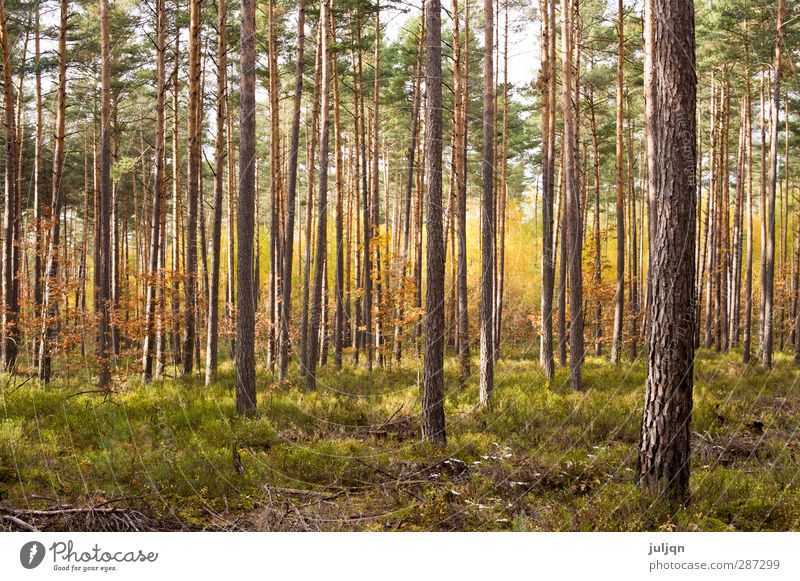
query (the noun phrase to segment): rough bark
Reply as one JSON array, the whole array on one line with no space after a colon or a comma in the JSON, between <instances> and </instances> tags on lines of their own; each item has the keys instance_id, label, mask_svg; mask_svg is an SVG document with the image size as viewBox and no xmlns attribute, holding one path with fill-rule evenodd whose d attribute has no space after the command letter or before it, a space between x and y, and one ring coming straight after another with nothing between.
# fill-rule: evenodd
<instances>
[{"instance_id":1,"label":"rough bark","mask_svg":"<svg viewBox=\"0 0 800 581\"><path fill-rule=\"evenodd\" d=\"M554 26L555 13L554 0L541 0L540 4L543 21L542 26L542 51L543 55L540 82L543 103L541 120L542 126L542 268L540 362L546 376L550 379L554 378L555 368L553 345L553 300L555 277L554 234L555 161L555 30Z\"/></svg>"},{"instance_id":2,"label":"rough bark","mask_svg":"<svg viewBox=\"0 0 800 581\"><path fill-rule=\"evenodd\" d=\"M694 344L694 278L696 135L695 114L696 92L693 3L682 0L647 0L645 7L645 81L648 189L651 223L650 266L648 375L638 461L638 483L677 506L688 501L690 430L692 403Z\"/></svg>"},{"instance_id":3,"label":"rough bark","mask_svg":"<svg viewBox=\"0 0 800 581\"><path fill-rule=\"evenodd\" d=\"M98 380L99 389L108 389L111 381L111 372L109 347L111 342L110 329L111 271L111 211L112 195L111 172L111 118L110 58L109 37L109 11L108 0L101 0L101 102L101 135L99 172L100 176L98 196L97 227L97 236L95 240L95 307L98 317L97 358L99 367Z\"/></svg>"},{"instance_id":4,"label":"rough bark","mask_svg":"<svg viewBox=\"0 0 800 581\"><path fill-rule=\"evenodd\" d=\"M427 221L427 283L425 305L425 319L426 323L422 412L422 438L443 445L446 441L444 406L444 373L443 369L444 347L444 283L445 269L444 258L445 248L442 209L442 66L441 5L440 0L426 0L425 7L426 33L426 111L425 171L428 178L426 201Z\"/></svg>"},{"instance_id":5,"label":"rough bark","mask_svg":"<svg viewBox=\"0 0 800 581\"><path fill-rule=\"evenodd\" d=\"M196 325L196 303L198 266L197 241L197 221L200 186L200 171L201 155L200 142L202 130L199 117L201 80L200 54L201 50L201 0L189 0L189 86L188 109L188 171L186 241L186 267L184 289L184 312L182 346L182 372L187 375L193 372Z\"/></svg>"},{"instance_id":6,"label":"rough bark","mask_svg":"<svg viewBox=\"0 0 800 581\"><path fill-rule=\"evenodd\" d=\"M576 127L577 119L576 103L573 99L573 24L570 16L573 12L572 0L561 0L562 12L562 108L564 128L564 175L566 210L566 230L562 235L562 247L566 249L568 263L570 310L569 342L570 348L569 359L570 377L570 386L576 390L582 389L582 366L584 356L582 278L582 235L581 202L577 179Z\"/></svg>"},{"instance_id":7,"label":"rough bark","mask_svg":"<svg viewBox=\"0 0 800 581\"><path fill-rule=\"evenodd\" d=\"M256 11L255 0L241 0L240 54L240 145L239 192L237 241L238 245L237 294L238 299L236 351L236 407L238 414L254 413L256 406L255 361L254 343L255 329L255 300L253 254L255 196L255 17Z\"/></svg>"}]
</instances>

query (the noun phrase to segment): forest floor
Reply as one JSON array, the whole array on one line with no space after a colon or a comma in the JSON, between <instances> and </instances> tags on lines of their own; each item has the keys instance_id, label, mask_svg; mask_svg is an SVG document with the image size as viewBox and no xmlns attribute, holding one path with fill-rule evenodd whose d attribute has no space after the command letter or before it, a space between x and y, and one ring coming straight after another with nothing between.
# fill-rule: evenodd
<instances>
[{"instance_id":1,"label":"forest floor","mask_svg":"<svg viewBox=\"0 0 800 581\"><path fill-rule=\"evenodd\" d=\"M772 371L742 365L740 353L721 355L701 350L697 357L692 435L691 504L674 515L636 488L634 477L646 371L644 360L613 367L605 359L588 357L584 373L586 392L571 392L564 369L549 386L529 354L512 354L498 363L493 408L478 409L477 376L459 385L455 358L447 358L446 369L448 445L443 449L421 442L419 422L421 366L417 360L368 373L348 365L338 373L330 365L320 370L318 391L306 394L295 369L288 384L277 388L263 369L258 375L258 415L247 419L234 415L233 369L225 363L216 384L206 389L198 379L164 379L145 386L135 379L116 386L113 394L84 393L90 380L77 376L46 388L24 378L3 378L0 418L0 529L83 530L189 529L196 530L800 530L800 394L797 369L788 356L778 356Z\"/></svg>"}]
</instances>

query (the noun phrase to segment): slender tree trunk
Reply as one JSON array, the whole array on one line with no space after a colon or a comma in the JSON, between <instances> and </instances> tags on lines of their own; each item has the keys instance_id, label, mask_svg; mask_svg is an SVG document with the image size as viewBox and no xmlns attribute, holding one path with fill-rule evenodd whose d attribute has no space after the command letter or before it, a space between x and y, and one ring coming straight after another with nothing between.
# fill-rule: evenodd
<instances>
[{"instance_id":1,"label":"slender tree trunk","mask_svg":"<svg viewBox=\"0 0 800 581\"><path fill-rule=\"evenodd\" d=\"M200 62L201 0L189 0L189 87L188 110L188 178L187 201L188 210L186 229L186 267L184 289L184 325L182 343L182 373L187 374L193 373L196 313L195 308L197 288L197 213L200 185L199 181L201 157L200 145L201 129L199 122L201 71Z\"/></svg>"},{"instance_id":2,"label":"slender tree trunk","mask_svg":"<svg viewBox=\"0 0 800 581\"><path fill-rule=\"evenodd\" d=\"M217 35L217 55L216 60L217 70L216 119L215 157L214 207L212 231L212 245L211 278L209 288L208 320L206 350L205 384L209 385L216 380L218 361L219 288L223 199L225 164L225 135L227 92L227 0L218 0Z\"/></svg>"},{"instance_id":3,"label":"slender tree trunk","mask_svg":"<svg viewBox=\"0 0 800 581\"><path fill-rule=\"evenodd\" d=\"M315 263L314 284L312 298L306 364L306 388L311 391L316 388L316 373L320 344L318 337L322 316L322 298L327 248L327 207L330 127L329 116L330 109L329 98L330 88L329 19L330 0L321 0L320 23L321 28L320 39L321 71L320 100L319 170L318 212Z\"/></svg>"},{"instance_id":4,"label":"slender tree trunk","mask_svg":"<svg viewBox=\"0 0 800 581\"><path fill-rule=\"evenodd\" d=\"M495 131L493 122L495 105L494 94L494 7L493 0L484 0L484 56L482 179L481 216L482 254L480 329L480 404L486 405L490 404L494 379L494 336L494 259L495 255L494 214L494 149Z\"/></svg>"},{"instance_id":5,"label":"slender tree trunk","mask_svg":"<svg viewBox=\"0 0 800 581\"><path fill-rule=\"evenodd\" d=\"M43 299L44 319L43 332L39 346L40 350L37 358L39 365L38 371L40 382L47 384L51 379L51 349L57 338L58 328L58 257L60 237L60 219L63 189L62 180L64 169L65 151L64 147L66 106L66 65L67 61L66 44L68 9L67 0L60 0L60 22L58 44L58 83L54 143L50 216L54 217L51 221L46 258L46 279Z\"/></svg>"},{"instance_id":6,"label":"slender tree trunk","mask_svg":"<svg viewBox=\"0 0 800 581\"><path fill-rule=\"evenodd\" d=\"M541 120L542 126L542 269L540 362L547 379L553 379L555 366L553 348L553 324L552 317L555 274L554 237L555 156L555 38L554 20L555 16L555 0L540 0L542 19L542 38L541 42L543 55L540 82L543 103Z\"/></svg>"},{"instance_id":7,"label":"slender tree trunk","mask_svg":"<svg viewBox=\"0 0 800 581\"><path fill-rule=\"evenodd\" d=\"M336 179L335 239L336 243L335 250L336 254L334 292L335 308L334 331L334 360L336 368L341 368L343 348L345 337L345 311L344 282L345 270L343 226L344 212L344 166L342 154L342 142L340 114L340 102L339 79L336 52L332 54L333 76L334 114L334 136ZM330 29L333 45L337 43L335 21L333 13L333 0L332 0Z\"/></svg>"},{"instance_id":8,"label":"slender tree trunk","mask_svg":"<svg viewBox=\"0 0 800 581\"><path fill-rule=\"evenodd\" d=\"M783 21L785 10L785 0L778 0L778 11L777 30L775 46L775 59L773 68L772 91L770 110L771 123L770 128L770 144L768 166L768 185L767 206L765 266L765 276L763 280L764 326L761 349L761 363L766 367L770 367L772 363L773 345L773 306L774 284L775 206L777 182L777 163L778 131L780 100L781 74L780 70L783 38Z\"/></svg>"},{"instance_id":9,"label":"slender tree trunk","mask_svg":"<svg viewBox=\"0 0 800 581\"><path fill-rule=\"evenodd\" d=\"M401 257L402 269L401 285L404 284L408 271L409 264L409 248L411 228L411 216L412 192L414 181L416 152L418 143L420 109L421 101L421 82L425 32L425 4L423 3L421 20L422 22L415 67L414 88L412 100L411 127L410 138L407 156L407 164L404 194L404 207L402 253ZM395 360L400 363L402 353L403 331L403 309L401 300L396 313L397 322L394 333L395 349Z\"/></svg>"},{"instance_id":10,"label":"slender tree trunk","mask_svg":"<svg viewBox=\"0 0 800 581\"><path fill-rule=\"evenodd\" d=\"M41 80L40 21L40 3L36 3L34 53L36 114L34 142L33 191L34 200L33 207L33 222L35 241L34 266L34 308L37 315L42 312L43 296L43 271L46 248L43 234L44 228L42 221L42 209L44 205L41 179L42 165L42 134L43 122L42 113L43 109ZM34 366L38 366L38 347L34 341L33 349L34 355Z\"/></svg>"},{"instance_id":11,"label":"slender tree trunk","mask_svg":"<svg viewBox=\"0 0 800 581\"><path fill-rule=\"evenodd\" d=\"M594 162L594 223L595 253L594 276L595 292L599 294L595 300L595 328L594 332L595 344L595 355L602 356L602 338L603 334L602 319L602 301L599 295L602 285L601 235L600 230L600 162L595 109L595 103L593 89L590 89L589 103L590 107L592 143Z\"/></svg>"},{"instance_id":12,"label":"slender tree trunk","mask_svg":"<svg viewBox=\"0 0 800 581\"><path fill-rule=\"evenodd\" d=\"M287 372L289 357L289 332L291 316L291 289L293 262L294 228L296 211L296 198L300 124L300 118L302 99L304 60L305 30L305 0L300 0L298 11L297 46L297 52L295 66L295 80L291 135L288 165L288 183L286 209L286 220L284 236L284 261L281 279L282 287L279 346L279 383L284 380Z\"/></svg>"},{"instance_id":13,"label":"slender tree trunk","mask_svg":"<svg viewBox=\"0 0 800 581\"><path fill-rule=\"evenodd\" d=\"M508 99L509 95L508 86L508 0L504 1L504 43L503 54L504 64L503 97L501 149L502 161L498 192L498 202L496 210L496 226L497 230L496 255L496 267L494 325L494 338L493 356L496 361L500 355L505 275L506 214L508 191ZM499 5L498 7L498 20L499 18Z\"/></svg>"},{"instance_id":14,"label":"slender tree trunk","mask_svg":"<svg viewBox=\"0 0 800 581\"><path fill-rule=\"evenodd\" d=\"M271 173L270 186L270 259L269 298L268 304L270 324L268 333L267 362L270 369L274 369L276 340L275 331L277 311L277 284L280 280L278 266L282 245L279 240L280 228L279 208L282 195L282 185L280 143L280 109L279 105L280 83L278 67L278 52L275 16L275 0L270 0L268 11L269 41L268 59L269 65L270 141L270 169ZM260 260L256 257L257 287L258 293L258 271ZM257 228L256 239L258 246L260 239ZM256 195L258 200L258 187Z\"/></svg>"},{"instance_id":15,"label":"slender tree trunk","mask_svg":"<svg viewBox=\"0 0 800 581\"><path fill-rule=\"evenodd\" d=\"M584 355L582 277L582 235L580 199L576 171L577 155L575 149L576 137L575 137L577 113L573 99L573 24L570 16L573 12L572 0L561 0L562 10L562 109L564 121L564 174L567 230L563 234L563 246L567 251L570 286L570 328L569 332L570 352L570 386L576 390L582 389L582 367Z\"/></svg>"},{"instance_id":16,"label":"slender tree trunk","mask_svg":"<svg viewBox=\"0 0 800 581\"><path fill-rule=\"evenodd\" d=\"M381 316L380 318L382 297L380 243L379 245L380 227L379 205L380 197L380 174L379 170L380 150L379 137L380 119L379 115L380 83L380 1L378 0L375 11L375 29L373 91L373 120L372 124L373 138L371 158L372 164L372 182L370 202L370 219L372 230L370 234L370 251L373 261L373 273L375 290L374 305L376 309L374 316L374 339L373 343L377 354L377 362L380 367L383 363L382 332Z\"/></svg>"},{"instance_id":17,"label":"slender tree trunk","mask_svg":"<svg viewBox=\"0 0 800 581\"><path fill-rule=\"evenodd\" d=\"M751 358L752 308L753 256L753 203L752 118L750 75L749 50L748 50L745 78L745 93L744 97L746 101L745 110L745 151L746 159L745 163L747 195L746 222L747 247L746 260L745 289L745 303L742 346L743 358L743 363L749 363ZM746 33L748 28L746 21L745 26Z\"/></svg>"},{"instance_id":18,"label":"slender tree trunk","mask_svg":"<svg viewBox=\"0 0 800 581\"><path fill-rule=\"evenodd\" d=\"M313 178L309 178L307 187L305 223L305 238L306 242L304 266L301 324L301 362L303 374L307 372L306 368L308 357L309 341L313 340L313 336L309 334L310 308L312 230L313 214ZM321 27L318 23L317 35L315 77L310 140L307 136L308 147L307 151L308 169L308 175L313 176L315 165L315 152L317 140L318 119L321 83L320 79L322 63L321 58Z\"/></svg>"},{"instance_id":19,"label":"slender tree trunk","mask_svg":"<svg viewBox=\"0 0 800 581\"><path fill-rule=\"evenodd\" d=\"M10 39L6 24L7 19L4 0L0 0L0 47L2 51L5 118L6 129L4 194L5 202L3 218L3 228L4 234L2 268L3 273L2 286L2 294L4 303L2 333L2 357L4 370L13 371L16 363L18 330L17 326L18 306L16 288L18 279L14 268L15 256L15 239L14 235L16 219L18 177L17 172L17 142L15 110L10 54Z\"/></svg>"},{"instance_id":20,"label":"slender tree trunk","mask_svg":"<svg viewBox=\"0 0 800 581\"><path fill-rule=\"evenodd\" d=\"M255 138L255 29L256 11L255 0L241 0L240 52L240 149L238 226L237 230L238 256L237 285L238 297L236 367L236 411L241 414L253 413L256 408L255 363L254 341L255 331L255 301L253 251L255 196L255 165L256 161Z\"/></svg>"},{"instance_id":21,"label":"slender tree trunk","mask_svg":"<svg viewBox=\"0 0 800 581\"><path fill-rule=\"evenodd\" d=\"M614 323L611 356L612 363L616 364L620 362L623 345L625 271L625 227L624 216L625 192L623 130L624 114L624 9L623 0L618 0L617 39L616 115L616 229L617 233L616 276Z\"/></svg>"}]
</instances>

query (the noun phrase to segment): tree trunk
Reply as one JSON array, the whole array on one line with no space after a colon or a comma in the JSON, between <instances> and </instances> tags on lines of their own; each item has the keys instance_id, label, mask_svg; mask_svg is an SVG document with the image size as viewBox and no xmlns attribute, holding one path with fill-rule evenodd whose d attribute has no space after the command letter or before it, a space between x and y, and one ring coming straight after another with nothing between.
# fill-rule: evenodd
<instances>
[{"instance_id":1,"label":"tree trunk","mask_svg":"<svg viewBox=\"0 0 800 581\"><path fill-rule=\"evenodd\" d=\"M425 315L426 322L422 414L422 438L443 445L446 441L444 406L445 395L443 362L444 356L444 278L445 274L442 203L442 69L441 8L440 0L426 0L425 7L426 33L426 121L425 162L428 185L426 198L427 224L427 281Z\"/></svg>"},{"instance_id":2,"label":"tree trunk","mask_svg":"<svg viewBox=\"0 0 800 581\"><path fill-rule=\"evenodd\" d=\"M415 67L414 88L412 100L411 127L410 138L407 156L407 165L404 194L402 253L401 260L402 277L400 285L404 284L408 270L411 220L412 191L414 183L416 153L418 141L421 98L421 87L422 65L424 46L423 42L425 35L425 5L423 1L420 36L418 44L418 49ZM403 302L401 298L396 314L397 321L394 332L395 360L400 363L402 354L403 332Z\"/></svg>"},{"instance_id":3,"label":"tree trunk","mask_svg":"<svg viewBox=\"0 0 800 581\"><path fill-rule=\"evenodd\" d=\"M67 0L60 0L60 22L58 42L58 83L54 143L50 216L52 217L50 228L46 258L46 279L43 300L43 312L44 326L38 356L38 372L40 381L46 384L51 380L51 349L57 338L58 328L58 260L61 206L63 193L62 180L64 169L65 151L64 147L66 106L66 64L67 60L66 45L68 10Z\"/></svg>"},{"instance_id":4,"label":"tree trunk","mask_svg":"<svg viewBox=\"0 0 800 581\"><path fill-rule=\"evenodd\" d=\"M542 97L542 266L540 363L547 378L553 379L555 365L553 347L553 300L555 277L554 234L555 159L555 24L555 0L540 0L542 19L542 38L541 43L543 55L540 82Z\"/></svg>"},{"instance_id":5,"label":"tree trunk","mask_svg":"<svg viewBox=\"0 0 800 581\"><path fill-rule=\"evenodd\" d=\"M283 263L281 297L281 312L280 321L278 379L280 383L285 379L289 358L289 328L291 317L291 288L293 261L294 227L295 221L300 122L303 82L305 31L305 0L300 0L298 11L297 46L297 53L295 67L295 80L291 135L288 165L288 183L286 209L286 216Z\"/></svg>"},{"instance_id":6,"label":"tree trunk","mask_svg":"<svg viewBox=\"0 0 800 581\"><path fill-rule=\"evenodd\" d=\"M495 246L494 223L494 149L495 131L493 122L495 105L494 96L494 8L493 0L484 0L484 53L483 116L482 176L481 217L482 255L480 319L480 404L486 405L490 404L494 377L494 336L494 268Z\"/></svg>"},{"instance_id":7,"label":"tree trunk","mask_svg":"<svg viewBox=\"0 0 800 581\"><path fill-rule=\"evenodd\" d=\"M108 0L101 0L101 49L102 69L101 77L102 95L101 116L100 185L98 195L97 231L98 235L95 241L95 309L98 315L97 357L99 366L98 386L101 390L110 388L111 376L109 347L111 342L110 331L111 269L111 247L110 243L112 190L111 177L111 105L109 27Z\"/></svg>"},{"instance_id":8,"label":"tree trunk","mask_svg":"<svg viewBox=\"0 0 800 581\"><path fill-rule=\"evenodd\" d=\"M623 345L625 270L625 228L624 215L625 193L623 131L624 65L624 9L623 0L618 0L617 39L616 115L616 229L617 233L616 276L614 323L611 356L612 363L616 364L620 362Z\"/></svg>"},{"instance_id":9,"label":"tree trunk","mask_svg":"<svg viewBox=\"0 0 800 581\"><path fill-rule=\"evenodd\" d=\"M201 28L201 0L189 0L189 87L188 110L188 178L187 201L188 209L186 229L186 265L184 295L184 324L182 346L183 363L182 370L184 374L192 373L194 360L196 311L195 310L197 287L197 220L200 183L200 169L201 157L200 142L202 130L199 117L201 80L200 54L201 44L200 34Z\"/></svg>"},{"instance_id":10,"label":"tree trunk","mask_svg":"<svg viewBox=\"0 0 800 581\"><path fill-rule=\"evenodd\" d=\"M638 461L638 482L676 506L688 501L690 434L693 381L694 340L694 267L696 139L695 111L696 95L694 26L694 3L681 0L647 0L645 7L645 82L648 188L651 222L650 266L648 375Z\"/></svg>"},{"instance_id":11,"label":"tree trunk","mask_svg":"<svg viewBox=\"0 0 800 581\"><path fill-rule=\"evenodd\" d=\"M43 122L42 113L43 109L41 80L40 21L40 4L37 4L35 18L35 53L34 57L35 79L36 119L34 142L33 193L34 198L33 209L33 222L35 242L34 265L34 312L38 315L42 312L43 294L43 259L46 259L45 253L46 249L43 235L42 210L44 204L41 179L42 167L42 134ZM38 348L35 341L33 346L34 358L33 365L38 366Z\"/></svg>"},{"instance_id":12,"label":"tree trunk","mask_svg":"<svg viewBox=\"0 0 800 581\"><path fill-rule=\"evenodd\" d=\"M255 31L256 10L255 0L241 0L240 52L240 149L238 226L237 230L238 254L237 286L238 294L236 368L236 409L239 414L252 414L256 408L255 362L254 340L255 336L255 305L253 251L255 196L255 164L256 160L255 137Z\"/></svg>"},{"instance_id":13,"label":"tree trunk","mask_svg":"<svg viewBox=\"0 0 800 581\"><path fill-rule=\"evenodd\" d=\"M316 388L316 369L318 362L320 344L318 337L322 316L322 304L325 269L325 261L327 250L327 206L329 151L329 135L330 131L329 114L330 109L329 98L330 89L329 18L330 0L322 0L320 15L320 45L319 49L321 61L319 157L319 171L318 212L313 292L312 297L306 363L306 386L309 391Z\"/></svg>"},{"instance_id":14,"label":"tree trunk","mask_svg":"<svg viewBox=\"0 0 800 581\"><path fill-rule=\"evenodd\" d=\"M217 75L216 116L214 206L212 233L211 281L209 287L208 321L207 332L205 382L207 386L216 381L218 359L219 286L223 197L225 165L225 136L227 89L227 0L218 0L217 35Z\"/></svg>"},{"instance_id":15,"label":"tree trunk","mask_svg":"<svg viewBox=\"0 0 800 581\"><path fill-rule=\"evenodd\" d=\"M745 166L747 185L746 231L747 240L745 286L745 303L743 329L742 350L744 363L749 363L751 358L752 308L753 254L753 193L752 130L752 114L750 76L749 52L748 50L745 78L745 93L744 97L746 101L745 110L745 153L746 157ZM745 26L746 33L748 27L746 21Z\"/></svg>"},{"instance_id":16,"label":"tree trunk","mask_svg":"<svg viewBox=\"0 0 800 581\"><path fill-rule=\"evenodd\" d=\"M768 166L768 185L767 206L765 268L765 276L763 280L764 326L761 349L761 362L766 368L772 365L773 339L772 329L773 325L774 267L775 223L775 206L777 182L777 159L781 74L780 70L783 35L783 19L785 11L785 0L778 0L778 11L777 30L775 46L775 59L773 68L772 91L770 110L771 125L770 130L770 144Z\"/></svg>"},{"instance_id":17,"label":"tree trunk","mask_svg":"<svg viewBox=\"0 0 800 581\"><path fill-rule=\"evenodd\" d=\"M566 251L568 259L568 270L570 285L570 327L569 331L570 353L570 386L576 390L582 389L582 367L584 355L582 279L582 247L581 204L576 172L577 155L575 150L576 138L576 122L577 114L575 102L573 98L573 24L571 16L573 12L572 0L561 0L562 12L562 108L564 124L564 177L566 208L566 230L562 235L562 246Z\"/></svg>"},{"instance_id":18,"label":"tree trunk","mask_svg":"<svg viewBox=\"0 0 800 581\"><path fill-rule=\"evenodd\" d=\"M334 292L335 308L334 331L334 360L336 368L342 368L342 355L345 336L345 327L344 268L344 245L343 230L344 208L344 166L342 154L342 141L340 115L340 102L339 79L336 53L332 54L333 74L334 112L334 136L336 179L336 199L335 222L336 254ZM336 29L334 15L331 9L331 41L336 44Z\"/></svg>"},{"instance_id":19,"label":"tree trunk","mask_svg":"<svg viewBox=\"0 0 800 581\"><path fill-rule=\"evenodd\" d=\"M4 0L0 0L0 47L2 51L4 96L6 133L5 154L5 189L4 193L5 203L3 218L3 228L4 234L2 268L3 272L2 285L2 294L4 303L2 333L2 357L4 370L13 371L16 363L18 330L17 319L19 308L16 289L18 281L14 266L15 258L15 228L18 191L16 121L10 55L10 40L6 25L7 20Z\"/></svg>"},{"instance_id":20,"label":"tree trunk","mask_svg":"<svg viewBox=\"0 0 800 581\"><path fill-rule=\"evenodd\" d=\"M305 238L306 242L303 281L303 293L302 298L300 356L302 372L306 374L306 367L309 341L312 340L309 334L311 274L312 223L313 219L313 177L308 177L307 182L306 208L305 219ZM317 35L315 77L310 138L307 131L307 155L308 175L313 176L315 165L315 151L317 140L318 119L320 95L321 55L321 28L318 23Z\"/></svg>"}]
</instances>

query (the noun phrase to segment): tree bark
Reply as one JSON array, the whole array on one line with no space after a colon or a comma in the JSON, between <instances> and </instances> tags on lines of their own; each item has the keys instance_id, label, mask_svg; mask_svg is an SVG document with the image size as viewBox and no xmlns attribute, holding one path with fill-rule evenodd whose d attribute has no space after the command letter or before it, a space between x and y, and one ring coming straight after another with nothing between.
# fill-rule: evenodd
<instances>
[{"instance_id":1,"label":"tree bark","mask_svg":"<svg viewBox=\"0 0 800 581\"><path fill-rule=\"evenodd\" d=\"M442 204L442 66L441 5L440 0L426 0L425 7L426 33L426 122L425 161L428 183L426 200L427 222L427 280L425 314L426 323L422 411L422 438L443 445L446 441L444 406L444 373L443 369L444 349L444 279L445 273Z\"/></svg>"},{"instance_id":2,"label":"tree bark","mask_svg":"<svg viewBox=\"0 0 800 581\"><path fill-rule=\"evenodd\" d=\"M623 128L624 116L624 9L623 0L618 0L617 39L616 117L616 225L617 237L615 305L611 357L611 362L617 365L620 361L623 347L625 268L625 227L624 216L625 194Z\"/></svg>"},{"instance_id":3,"label":"tree bark","mask_svg":"<svg viewBox=\"0 0 800 581\"><path fill-rule=\"evenodd\" d=\"M582 389L582 366L584 356L582 278L582 231L581 204L576 172L577 155L575 150L576 138L576 106L573 100L573 24L571 16L573 12L572 0L561 0L562 12L562 108L564 127L564 174L566 209L566 230L562 235L562 245L566 250L568 261L570 308L570 326L569 331L570 353L570 386L576 390Z\"/></svg>"},{"instance_id":4,"label":"tree bark","mask_svg":"<svg viewBox=\"0 0 800 581\"><path fill-rule=\"evenodd\" d=\"M111 375L109 347L111 342L110 328L111 272L111 211L112 195L111 172L111 118L110 58L109 37L109 11L108 0L101 0L101 85L102 89L100 165L100 186L98 194L98 235L95 241L95 309L98 315L97 357L99 367L98 386L101 390L110 388Z\"/></svg>"},{"instance_id":5,"label":"tree bark","mask_svg":"<svg viewBox=\"0 0 800 581\"><path fill-rule=\"evenodd\" d=\"M494 228L494 150L495 130L493 122L495 105L494 94L494 7L493 0L484 0L484 55L482 178L481 215L482 257L480 319L480 391L479 396L481 405L488 405L491 399L494 377L494 280L495 237Z\"/></svg>"},{"instance_id":6,"label":"tree bark","mask_svg":"<svg viewBox=\"0 0 800 581\"><path fill-rule=\"evenodd\" d=\"M64 169L65 151L64 147L66 106L66 42L68 11L68 0L60 0L60 22L58 42L58 83L54 143L50 214L51 218L46 259L46 279L43 300L43 314L44 326L38 353L38 373L40 381L46 384L51 380L51 348L57 338L58 328L58 298L57 294L58 280L58 259L60 232L60 218L63 189L62 180Z\"/></svg>"},{"instance_id":7,"label":"tree bark","mask_svg":"<svg viewBox=\"0 0 800 581\"><path fill-rule=\"evenodd\" d=\"M212 232L212 241L211 278L209 286L209 297L206 354L205 384L208 386L216 380L218 361L219 280L220 270L222 215L226 148L225 143L226 110L227 96L227 0L218 0L217 33L217 76L216 115L214 205Z\"/></svg>"},{"instance_id":8,"label":"tree bark","mask_svg":"<svg viewBox=\"0 0 800 581\"><path fill-rule=\"evenodd\" d=\"M555 24L555 0L540 0L542 19L542 65L540 81L542 96L542 234L542 273L540 362L547 378L552 380L555 372L553 345L553 300L555 277L554 234L555 159Z\"/></svg>"},{"instance_id":9,"label":"tree bark","mask_svg":"<svg viewBox=\"0 0 800 581\"><path fill-rule=\"evenodd\" d=\"M320 37L321 71L320 100L319 170L318 212L313 292L312 297L306 363L306 389L311 390L316 388L316 370L320 348L318 337L322 316L323 289L327 248L327 208L329 153L329 137L330 129L329 114L330 72L329 33L330 19L329 14L330 0L321 0L320 21L321 30Z\"/></svg>"},{"instance_id":10,"label":"tree bark","mask_svg":"<svg viewBox=\"0 0 800 581\"><path fill-rule=\"evenodd\" d=\"M295 77L294 96L288 167L288 176L286 210L286 219L284 237L283 269L281 278L282 288L279 345L278 379L281 383L285 378L288 367L289 355L289 329L291 318L291 287L293 263L294 228L296 212L296 198L298 163L300 123L300 118L302 99L304 60L305 30L305 0L301 0L298 9L297 50L295 68Z\"/></svg>"},{"instance_id":11,"label":"tree bark","mask_svg":"<svg viewBox=\"0 0 800 581\"><path fill-rule=\"evenodd\" d=\"M236 368L236 409L239 414L252 414L256 408L255 362L254 342L255 334L255 301L253 251L255 196L255 164L256 160L255 139L255 19L256 11L255 0L241 0L240 54L240 150L238 224L237 234L238 250L237 288L238 294Z\"/></svg>"},{"instance_id":12,"label":"tree bark","mask_svg":"<svg viewBox=\"0 0 800 581\"><path fill-rule=\"evenodd\" d=\"M200 180L201 151L200 146L201 130L199 111L201 104L201 68L200 64L201 40L200 36L201 26L201 0L189 0L189 56L188 149L187 230L186 267L184 293L184 323L182 347L183 363L182 370L184 374L192 374L194 361L197 281L197 221Z\"/></svg>"},{"instance_id":13,"label":"tree bark","mask_svg":"<svg viewBox=\"0 0 800 581\"><path fill-rule=\"evenodd\" d=\"M682 0L647 0L645 4L645 82L648 188L651 222L650 266L648 375L638 461L638 482L677 507L688 500L689 468L689 439L692 404L694 346L694 257L696 190L696 133L695 114L696 92L693 2Z\"/></svg>"},{"instance_id":14,"label":"tree bark","mask_svg":"<svg viewBox=\"0 0 800 581\"><path fill-rule=\"evenodd\" d=\"M6 23L7 19L4 0L0 0L0 50L2 51L5 118L6 131L4 192L5 202L3 218L3 229L4 233L2 267L2 294L4 303L2 333L2 356L3 366L6 371L13 371L16 363L18 330L17 321L19 310L17 291L18 275L15 271L15 230L18 188L17 160L18 162L14 91L11 69L10 50L10 40Z\"/></svg>"},{"instance_id":15,"label":"tree bark","mask_svg":"<svg viewBox=\"0 0 800 581\"><path fill-rule=\"evenodd\" d=\"M772 92L770 106L770 144L768 166L768 188L766 218L765 277L762 282L763 288L763 302L764 306L763 321L764 326L761 349L761 363L766 367L770 367L772 363L773 347L773 312L775 244L775 206L777 182L777 158L781 76L780 70L783 38L783 21L785 10L785 0L778 0L778 9L777 30L775 46L775 59L773 67Z\"/></svg>"}]
</instances>

